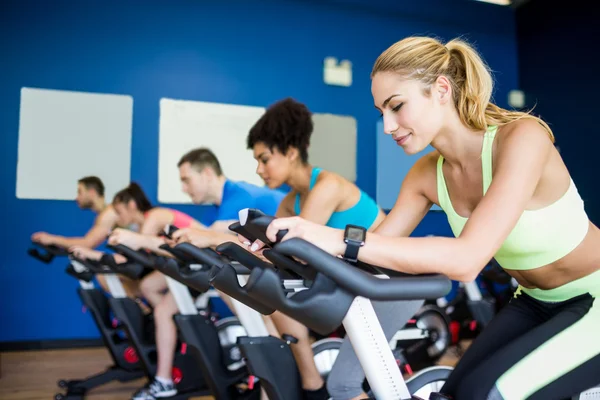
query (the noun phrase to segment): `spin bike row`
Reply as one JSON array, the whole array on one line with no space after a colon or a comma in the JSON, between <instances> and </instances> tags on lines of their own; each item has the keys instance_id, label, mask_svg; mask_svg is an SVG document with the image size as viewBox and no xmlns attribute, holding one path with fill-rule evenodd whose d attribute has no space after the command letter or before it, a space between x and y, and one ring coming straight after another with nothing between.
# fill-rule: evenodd
<instances>
[{"instance_id":1,"label":"spin bike row","mask_svg":"<svg viewBox=\"0 0 600 400\"><path fill-rule=\"evenodd\" d=\"M144 268L153 268L165 274L180 311L175 317L183 349L178 350L174 371L178 370L179 399L208 393L218 399L259 398L264 394L270 399L302 399L301 382L290 348L295 338L284 334L281 338L269 336L261 316L278 310L303 323L318 334L326 335L342 325L350 339L366 375L365 385L373 399L436 399L436 393L452 369L440 366L425 368L406 380L398 366L393 350L386 339L371 302L419 299L435 299L446 296L452 283L442 275L406 275L359 262L352 264L355 268L348 268L348 262L332 256L309 242L296 238L280 243L271 243L266 236L266 229L273 218L255 210L244 210L238 223L231 225L231 230L249 239L263 241L269 248L262 253L270 263L260 259L235 243L227 242L213 250L182 243L172 247L160 246L173 257L166 257L142 251L135 251L123 245L111 246L112 250L126 258L126 263L117 263L113 255L106 253L100 262L79 259L71 254L67 273L80 280L80 295L85 302L87 292L98 291L89 285L95 273L105 274L112 296L108 301L110 307L122 322L128 336L127 346L133 346L133 354L115 352L114 334L103 330L103 337L116 364L104 374L111 373L113 379L127 381L145 375L152 378L150 348L143 341L139 318L140 310L134 302L126 297L116 273L134 278ZM211 286L232 297L237 317L217 324L206 310L198 311L188 287L206 296ZM315 360L325 379L334 361L339 340L315 342ZM29 253L47 264L55 255L68 255L58 248L42 246L45 253L33 248ZM90 308L100 328L102 316L101 306ZM166 232L167 237L177 228L171 227ZM585 398L583 393L573 399ZM73 383L62 381L65 386Z\"/></svg>"},{"instance_id":2,"label":"spin bike row","mask_svg":"<svg viewBox=\"0 0 600 400\"><path fill-rule=\"evenodd\" d=\"M166 245L162 246L173 258L136 251L122 245L108 246L128 260L124 263L116 262L113 254L105 253L99 261L79 258L55 246L36 245L28 254L47 264L57 256L68 256L71 260L65 272L80 281L78 292L84 305L91 313L114 364L104 372L82 380L59 380L59 386L68 390L65 394L56 394L56 400L82 398L95 387L114 380L124 382L146 376L151 381L156 374L156 347L152 335L152 320L145 316L136 302L128 297L118 276L136 280L148 267L166 274L169 288L175 299L179 312L174 318L179 333L178 344L173 365L173 379L178 393L170 398L182 399L209 393L217 399L259 398L261 392L270 399L303 399L302 381L290 348L297 340L291 335L271 336L261 315L269 315L277 309L270 300L255 296L246 283L252 268L271 269L279 274L286 292L301 292L309 287L318 294L326 288L314 272L302 272L297 264L290 264L288 257L282 258L273 251L270 265L231 241L217 247L217 252L183 244L170 248ZM409 368L420 369L430 366L444 353L448 340L447 326L442 311L428 304L387 344L394 354L394 364L399 371L410 372ZM341 320L324 326L306 325L323 338L312 343L315 364L325 380L338 354L342 339L327 336L341 327ZM211 313L209 299L219 294L209 290L211 286L231 297L235 317L218 319ZM102 275L111 294L108 298L92 283L95 275ZM309 301L305 307L307 313L320 306ZM421 375L416 375L411 382L423 386ZM435 376L446 375L447 368L437 368ZM241 227L238 222L230 227L237 233ZM277 268L280 261L293 269ZM305 323L302 318L296 318L298 310L291 317ZM370 384L367 380L363 386L368 390ZM168 234L177 228L171 226ZM193 294L200 294L195 301ZM246 232L248 238L254 237Z\"/></svg>"},{"instance_id":3,"label":"spin bike row","mask_svg":"<svg viewBox=\"0 0 600 400\"><path fill-rule=\"evenodd\" d=\"M274 213L278 216L298 215L334 228L342 228L350 223L374 229L384 217L383 211L369 196L352 183L332 173L309 165L307 148L312 131L311 113L306 106L292 99L284 99L271 106L250 130L246 145L252 149L258 164L256 171L271 190L286 182L293 191L283 199L266 190L230 181L223 173L217 158L208 148L195 149L184 155L177 165L184 192L197 204L213 204L217 205L220 222L237 218L238 206L258 208L267 213ZM132 184L118 194L110 205L106 205L99 179L82 179L78 186L78 204L83 208L90 208L99 213L98 222L83 239L59 237L43 233L34 235L35 240L65 248L79 247L96 248L112 229L111 238L117 243L130 244L134 232L114 229L117 222L121 226L138 225L141 235L156 235L162 225L170 223L184 229L195 226L193 219L175 211L152 206L139 186ZM396 302L376 302L375 310L402 370L407 373L432 365L444 352L451 336L455 344L457 336L449 334L448 319L444 312L455 306L449 305L442 310L434 302L421 307L423 300ZM315 349L310 346L308 328L282 313L273 313L271 319L279 332L296 336L291 349L298 367L305 395L311 400L357 398L365 394L364 375L349 340L345 339L339 347L337 362L325 384L314 358ZM170 360L177 347L177 352L187 352L187 346L175 343L175 327L171 315L181 310L169 292L169 313L156 302L156 296L141 292L153 310L156 320L156 340L152 340L153 321L150 315L134 319L144 321L144 333L149 335L148 342L152 345L148 362L157 362L146 371L156 371L154 380L134 394L134 400L170 396L181 391L181 385L172 383L181 380L179 369L169 372L177 366L178 359ZM487 305L481 298L470 299L472 291L468 290L469 308ZM125 293L134 298L135 285L129 285L134 279L125 280ZM174 221L157 224L152 217L163 214ZM103 273L98 273L97 277L103 288L110 291ZM170 334L167 346L161 334L168 327ZM485 321L492 318L472 311L478 320ZM127 350L144 361L143 354ZM126 324L116 317L121 331ZM138 244L129 246L136 249L149 247ZM290 119L282 119L280 115L290 115ZM168 286L166 280L161 276L164 287ZM490 307L479 307L484 311L490 311ZM144 278L139 287L150 280ZM79 383L78 390L86 385Z\"/></svg>"}]
</instances>

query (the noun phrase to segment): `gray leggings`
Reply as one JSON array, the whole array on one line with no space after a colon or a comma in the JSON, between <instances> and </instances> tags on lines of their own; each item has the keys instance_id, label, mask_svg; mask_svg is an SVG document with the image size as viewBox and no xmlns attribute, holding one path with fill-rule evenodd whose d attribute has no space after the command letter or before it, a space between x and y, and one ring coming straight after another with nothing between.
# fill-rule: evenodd
<instances>
[{"instance_id":1,"label":"gray leggings","mask_svg":"<svg viewBox=\"0 0 600 400\"><path fill-rule=\"evenodd\" d=\"M362 385L366 376L347 336L343 342L333 367L328 377L327 388L331 399L336 400L346 400L351 399L359 395L363 392ZM390 341L396 332L402 328L417 312L424 302L423 300L417 300L415 301L381 302L372 302L375 311L388 341Z\"/></svg>"}]
</instances>

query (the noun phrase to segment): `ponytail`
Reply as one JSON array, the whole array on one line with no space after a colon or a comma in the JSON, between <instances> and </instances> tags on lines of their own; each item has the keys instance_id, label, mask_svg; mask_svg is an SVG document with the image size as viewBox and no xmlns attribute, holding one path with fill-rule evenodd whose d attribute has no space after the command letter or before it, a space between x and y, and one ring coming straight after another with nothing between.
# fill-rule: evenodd
<instances>
[{"instance_id":1,"label":"ponytail","mask_svg":"<svg viewBox=\"0 0 600 400\"><path fill-rule=\"evenodd\" d=\"M113 203L127 203L132 200L135 202L136 206L139 211L144 212L148 211L153 208L153 207L143 190L137 183L131 182L127 188L121 190L114 196Z\"/></svg>"},{"instance_id":2,"label":"ponytail","mask_svg":"<svg viewBox=\"0 0 600 400\"><path fill-rule=\"evenodd\" d=\"M513 111L504 109L491 102L491 97L493 89L493 81L490 69L485 63L477 52L472 47L462 40L454 39L446 44L450 58L447 73L452 79L454 90L454 101L461 120L464 124L476 130L484 130L491 125L504 125L522 119L532 119L540 123L554 143L554 134L548 125L541 119L532 115L528 112Z\"/></svg>"},{"instance_id":3,"label":"ponytail","mask_svg":"<svg viewBox=\"0 0 600 400\"><path fill-rule=\"evenodd\" d=\"M465 41L460 39L453 39L445 45L435 39L427 37L409 37L394 44L381 54L376 61L371 75L372 77L378 72L394 71L406 77L416 79L427 85L433 84L439 75L445 75L451 83L453 89L454 103L462 123L474 130L485 130L491 125L501 126L522 119L531 119L537 121L546 131L554 143L554 135L550 127L544 121L528 112L513 111L504 109L492 103L493 81L490 69L475 49Z\"/></svg>"},{"instance_id":4,"label":"ponytail","mask_svg":"<svg viewBox=\"0 0 600 400\"><path fill-rule=\"evenodd\" d=\"M448 50L448 59L447 74L452 77L451 81L453 86L454 98L454 102L462 122L467 125L477 130L485 130L487 126L485 111L486 106L490 103L493 87L493 82L490 71L475 51L460 40L452 40L445 46Z\"/></svg>"}]
</instances>

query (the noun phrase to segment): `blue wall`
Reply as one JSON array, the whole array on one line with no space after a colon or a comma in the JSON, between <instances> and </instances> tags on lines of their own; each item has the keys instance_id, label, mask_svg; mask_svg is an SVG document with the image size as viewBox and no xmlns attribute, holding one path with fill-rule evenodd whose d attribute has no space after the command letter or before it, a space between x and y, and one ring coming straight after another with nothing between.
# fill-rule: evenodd
<instances>
[{"instance_id":1,"label":"blue wall","mask_svg":"<svg viewBox=\"0 0 600 400\"><path fill-rule=\"evenodd\" d=\"M376 200L379 205L385 209L389 209L393 208L397 200L403 181L416 162L421 156L434 150L434 148L430 145L419 153L408 156L400 146L394 146L390 136L384 132L383 121L383 117L377 121L376 128L376 184ZM441 210L440 207L434 204L431 209L434 210Z\"/></svg>"},{"instance_id":2,"label":"blue wall","mask_svg":"<svg viewBox=\"0 0 600 400\"><path fill-rule=\"evenodd\" d=\"M598 104L597 95L600 85L596 78L598 67L591 57L597 47L600 33L596 16L592 11L590 2L579 0L570 1L568 7L563 7L557 2L539 0L532 0L518 10L516 17L518 24L518 43L520 86L525 93L527 109L534 107L534 113L545 119L551 127L556 137L556 143L585 203L586 210L594 223L600 223L600 191L598 183L597 167L592 161L597 160L597 153L600 146L600 138L597 127Z\"/></svg>"},{"instance_id":3,"label":"blue wall","mask_svg":"<svg viewBox=\"0 0 600 400\"><path fill-rule=\"evenodd\" d=\"M375 196L375 124L378 116L371 99L369 73L377 55L395 41L412 34L434 34L446 39L462 34L475 43L498 74L498 102L504 106L507 91L518 85L514 17L510 9L464 0L422 0L418 2L392 2L380 0L316 1L250 1L207 2L187 0L168 1L71 1L4 1L0 15L0 106L1 181L2 259L0 265L0 319L2 323L0 341L82 338L92 338L98 335L88 315L82 315L75 291L77 283L62 272L64 265L59 262L45 267L25 255L31 233L40 229L68 235L81 235L93 222L93 214L79 210L74 202L18 200L15 196L20 90L22 86L94 92L129 94L134 98L131 178L142 184L152 199L156 201L159 99L164 97L265 106L285 96L293 96L307 104L313 111L352 115L358 121L358 185ZM329 87L322 82L322 62L327 55L353 61L354 83L350 88ZM444 229L444 220L434 214L425 221L415 234ZM181 207L202 219L201 208Z\"/></svg>"}]
</instances>

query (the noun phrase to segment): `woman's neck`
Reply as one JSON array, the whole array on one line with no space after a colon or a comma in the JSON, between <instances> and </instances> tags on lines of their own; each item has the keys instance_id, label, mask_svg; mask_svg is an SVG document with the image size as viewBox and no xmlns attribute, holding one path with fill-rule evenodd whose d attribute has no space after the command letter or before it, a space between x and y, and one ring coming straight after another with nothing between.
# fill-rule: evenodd
<instances>
[{"instance_id":1,"label":"woman's neck","mask_svg":"<svg viewBox=\"0 0 600 400\"><path fill-rule=\"evenodd\" d=\"M141 226L144 223L145 219L145 215L141 211L137 211L135 216L134 218L134 222L139 225Z\"/></svg>"},{"instance_id":2,"label":"woman's neck","mask_svg":"<svg viewBox=\"0 0 600 400\"><path fill-rule=\"evenodd\" d=\"M453 168L466 169L475 162L480 163L481 154L483 142L483 132L479 131L475 131L463 125L457 115L457 119L451 118L449 123L440 131L431 143L432 147L438 150L448 164Z\"/></svg>"},{"instance_id":3,"label":"woman's neck","mask_svg":"<svg viewBox=\"0 0 600 400\"><path fill-rule=\"evenodd\" d=\"M303 194L307 193L310 189L310 182L313 170L313 166L307 163L308 164L301 164L294 168L290 176L285 183L289 186L295 191L299 193Z\"/></svg>"}]
</instances>

